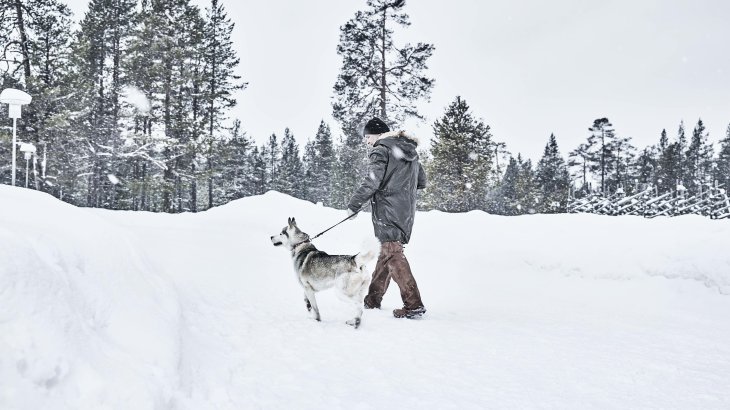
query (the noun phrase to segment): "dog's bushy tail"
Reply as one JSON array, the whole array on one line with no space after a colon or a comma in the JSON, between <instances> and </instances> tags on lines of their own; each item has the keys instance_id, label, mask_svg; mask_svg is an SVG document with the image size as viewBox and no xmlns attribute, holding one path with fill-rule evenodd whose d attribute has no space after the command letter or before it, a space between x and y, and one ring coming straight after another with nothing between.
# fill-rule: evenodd
<instances>
[{"instance_id":1,"label":"dog's bushy tail","mask_svg":"<svg viewBox=\"0 0 730 410\"><path fill-rule=\"evenodd\" d=\"M355 256L355 262L358 268L362 268L366 264L375 259L379 256L380 248L380 243L376 238L372 238L364 241L363 242L360 253Z\"/></svg>"}]
</instances>

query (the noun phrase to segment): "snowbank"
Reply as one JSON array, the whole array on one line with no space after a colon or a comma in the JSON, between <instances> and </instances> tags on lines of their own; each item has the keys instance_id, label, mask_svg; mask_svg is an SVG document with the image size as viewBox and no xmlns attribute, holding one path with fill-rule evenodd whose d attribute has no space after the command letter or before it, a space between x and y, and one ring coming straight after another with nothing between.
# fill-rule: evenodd
<instances>
[{"instance_id":1,"label":"snowbank","mask_svg":"<svg viewBox=\"0 0 730 410\"><path fill-rule=\"evenodd\" d=\"M367 311L359 331L344 325L350 310L331 291L319 295L323 323L309 319L287 253L268 241L294 215L303 229L314 235L345 216L345 212L316 206L275 192L248 198L199 214L165 215L75 208L40 193L0 185L0 409L133 409L348 408L729 408L726 374L730 374L730 319L730 222L694 217L646 220L641 218L576 215L493 216L475 212L465 214L419 213L407 253L429 311L424 321L398 321L388 311L400 304L396 285L392 285L381 311ZM366 214L318 238L317 246L331 253L354 253L373 232Z\"/></svg>"},{"instance_id":2,"label":"snowbank","mask_svg":"<svg viewBox=\"0 0 730 410\"><path fill-rule=\"evenodd\" d=\"M86 210L66 205L45 194L2 186L0 190L0 202L3 208L0 225L0 378L0 408L57 408L66 403L73 408L113 408L112 403L129 402L129 408L150 408L165 401L165 392L171 390L180 353L177 340L180 330L178 301L173 284L158 275L154 263L148 259L127 231Z\"/></svg>"}]
</instances>

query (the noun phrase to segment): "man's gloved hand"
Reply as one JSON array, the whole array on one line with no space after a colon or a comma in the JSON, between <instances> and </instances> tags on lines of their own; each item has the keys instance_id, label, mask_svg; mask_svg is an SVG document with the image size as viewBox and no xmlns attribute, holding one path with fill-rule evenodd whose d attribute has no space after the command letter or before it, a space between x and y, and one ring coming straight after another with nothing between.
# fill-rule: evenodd
<instances>
[{"instance_id":1,"label":"man's gloved hand","mask_svg":"<svg viewBox=\"0 0 730 410\"><path fill-rule=\"evenodd\" d=\"M347 214L349 218L347 219L353 220L357 217L357 213L348 208L347 210Z\"/></svg>"}]
</instances>

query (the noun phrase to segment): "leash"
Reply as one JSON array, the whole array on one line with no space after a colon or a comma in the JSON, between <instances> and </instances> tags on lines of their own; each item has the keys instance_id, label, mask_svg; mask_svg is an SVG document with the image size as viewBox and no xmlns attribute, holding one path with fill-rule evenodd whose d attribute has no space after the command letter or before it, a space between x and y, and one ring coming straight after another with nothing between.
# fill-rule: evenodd
<instances>
[{"instance_id":1,"label":"leash","mask_svg":"<svg viewBox=\"0 0 730 410\"><path fill-rule=\"evenodd\" d=\"M346 218L332 226L320 233L309 239L310 241L315 239L319 237L330 230L342 223L352 218L360 212L359 209L358 211L353 213L352 215L348 215Z\"/></svg>"}]
</instances>

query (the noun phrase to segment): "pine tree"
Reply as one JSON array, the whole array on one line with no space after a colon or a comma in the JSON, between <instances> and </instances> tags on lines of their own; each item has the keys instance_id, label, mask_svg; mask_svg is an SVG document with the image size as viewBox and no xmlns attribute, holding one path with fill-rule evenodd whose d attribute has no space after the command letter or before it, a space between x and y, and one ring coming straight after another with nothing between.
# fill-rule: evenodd
<instances>
[{"instance_id":1,"label":"pine tree","mask_svg":"<svg viewBox=\"0 0 730 410\"><path fill-rule=\"evenodd\" d=\"M468 105L460 96L447 109L443 117L433 124L434 137L431 143L432 160L427 171L430 178L430 183L427 189L430 202L438 209L451 212L462 212L477 209L486 209L488 192L490 188L489 182L493 163L492 137L489 126L473 118Z\"/></svg>"},{"instance_id":2,"label":"pine tree","mask_svg":"<svg viewBox=\"0 0 730 410\"><path fill-rule=\"evenodd\" d=\"M70 73L71 16L68 7L55 1L43 1L36 5L35 21L32 27L34 40L31 47L31 57L34 76L28 79L27 85L35 100L27 117L35 120L27 130L32 130L31 139L43 156L41 175L34 173L35 187L53 193L58 193L58 182L62 172L64 180L69 177L69 166L77 161L61 153L64 149L77 147L77 139L69 136L68 121L71 115L71 107L67 102L73 91L66 86Z\"/></svg>"},{"instance_id":3,"label":"pine tree","mask_svg":"<svg viewBox=\"0 0 730 410\"><path fill-rule=\"evenodd\" d=\"M122 61L127 57L126 45L131 36L135 14L136 0L117 0L110 5L106 0L92 0L89 4L89 9L81 23L74 53L76 75L74 83L77 93L75 100L78 104L78 110L84 113L74 120L74 128L82 133L87 143L86 152L89 158L85 167L79 173L86 176L86 189L84 205L97 207L116 208L119 194L116 182L120 162L119 151L121 144L119 120L121 115L121 104L122 90L126 82L122 70Z\"/></svg>"},{"instance_id":4,"label":"pine tree","mask_svg":"<svg viewBox=\"0 0 730 410\"><path fill-rule=\"evenodd\" d=\"M576 197L580 197L586 194L590 191L588 179L590 168L590 153L588 144L582 143L574 150L570 152L568 164L569 169L572 170L571 177L573 180L581 182L579 186L574 189Z\"/></svg>"},{"instance_id":5,"label":"pine tree","mask_svg":"<svg viewBox=\"0 0 730 410\"><path fill-rule=\"evenodd\" d=\"M265 173L264 184L267 190L281 190L280 173L281 151L276 134L272 134L267 142L261 150L261 154L264 164Z\"/></svg>"},{"instance_id":6,"label":"pine tree","mask_svg":"<svg viewBox=\"0 0 730 410\"><path fill-rule=\"evenodd\" d=\"M600 190L604 195L608 195L607 188L607 180L613 169L613 159L614 153L612 149L615 136L615 132L612 125L607 118L595 119L592 127L588 129L592 133L588 139L589 167L592 172L597 175L600 182Z\"/></svg>"},{"instance_id":7,"label":"pine tree","mask_svg":"<svg viewBox=\"0 0 730 410\"><path fill-rule=\"evenodd\" d=\"M551 134L548 144L545 147L543 155L538 163L536 171L535 180L539 194L539 202L537 205L538 212L545 213L557 213L566 211L569 186L570 186L570 177L564 160L559 153L557 142L554 134Z\"/></svg>"},{"instance_id":8,"label":"pine tree","mask_svg":"<svg viewBox=\"0 0 730 410\"><path fill-rule=\"evenodd\" d=\"M678 136L676 141L670 142L664 130L662 133L659 145L660 149L657 167L656 182L659 193L674 192L677 188L677 184L682 184L686 175L686 162L685 155L686 139L684 135L684 125L681 121L678 131Z\"/></svg>"},{"instance_id":9,"label":"pine tree","mask_svg":"<svg viewBox=\"0 0 730 410\"><path fill-rule=\"evenodd\" d=\"M613 172L608 181L608 188L609 192L616 192L620 187L626 193L632 192L634 185L631 184L634 173L633 167L636 155L635 153L636 149L631 143L631 137L615 137L612 143L611 149L613 161Z\"/></svg>"},{"instance_id":10,"label":"pine tree","mask_svg":"<svg viewBox=\"0 0 730 410\"><path fill-rule=\"evenodd\" d=\"M260 195L264 193L269 189L267 185L267 176L266 161L264 157L264 150L258 147L254 147L250 157L250 167L252 171L252 195Z\"/></svg>"},{"instance_id":11,"label":"pine tree","mask_svg":"<svg viewBox=\"0 0 730 410\"><path fill-rule=\"evenodd\" d=\"M333 182L333 172L335 161L335 150L332 139L330 127L323 121L321 121L314 139L308 143L305 149L305 180L308 191L305 198L314 203L321 202L328 207L332 202L331 198Z\"/></svg>"},{"instance_id":12,"label":"pine tree","mask_svg":"<svg viewBox=\"0 0 730 410\"><path fill-rule=\"evenodd\" d=\"M232 24L215 0L205 20L197 6L192 6L188 0L142 0L140 9L136 0L92 0L75 36L71 36L70 11L57 0L11 1L0 3L0 43L12 69L0 75L3 88L12 85L30 92L35 101L23 112L29 128L21 133L27 141L36 142L38 147L36 186L77 205L125 209L140 209L171 212L196 211L198 206L198 180L208 181L208 206L233 198L234 185L242 184L241 172L252 173L243 167L234 167L235 175L230 185L224 175L227 162L249 142L245 137L228 139L225 114L234 102L232 92L242 87L233 73L237 60L230 52ZM252 169L255 162L252 155L243 161Z\"/></svg>"},{"instance_id":13,"label":"pine tree","mask_svg":"<svg viewBox=\"0 0 730 410\"><path fill-rule=\"evenodd\" d=\"M2 36L5 42L3 49L3 60L13 62L15 66L10 73L10 77L16 78L19 73L18 83L22 84L32 77L31 62L32 57L30 48L32 42L30 25L31 4L25 4L20 0L8 0L0 3L0 15L2 18ZM12 60L7 57L13 57Z\"/></svg>"},{"instance_id":14,"label":"pine tree","mask_svg":"<svg viewBox=\"0 0 730 410\"><path fill-rule=\"evenodd\" d=\"M692 138L685 155L686 161L687 176L685 186L690 194L695 196L702 189L702 185L709 185L712 181L712 172L713 150L712 145L707 142L709 136L701 119L699 119L697 124L693 131Z\"/></svg>"},{"instance_id":15,"label":"pine tree","mask_svg":"<svg viewBox=\"0 0 730 410\"><path fill-rule=\"evenodd\" d=\"M299 153L299 147L290 130L286 127L281 143L281 162L279 167L280 171L279 178L279 191L294 197L302 198L302 183L301 179L303 167Z\"/></svg>"},{"instance_id":16,"label":"pine tree","mask_svg":"<svg viewBox=\"0 0 730 410\"><path fill-rule=\"evenodd\" d=\"M394 26L406 27L410 25L408 16L403 10L406 0L367 0L367 10L358 11L354 17L341 27L340 42L336 51L344 60L334 88L335 98L333 103L334 117L346 128L351 127L355 128L366 120L368 116L378 116L384 121L395 124L400 124L408 117L422 118L414 103L429 96L435 81L424 74L428 58L433 54L434 46L426 43L408 44L398 47L393 42Z\"/></svg>"},{"instance_id":17,"label":"pine tree","mask_svg":"<svg viewBox=\"0 0 730 410\"><path fill-rule=\"evenodd\" d=\"M680 123L678 130L678 134L676 143L674 156L676 157L675 161L676 179L672 183L674 188L679 184L685 184L687 175L687 162L685 157L685 153L687 149L687 141L683 119Z\"/></svg>"},{"instance_id":18,"label":"pine tree","mask_svg":"<svg viewBox=\"0 0 730 410\"><path fill-rule=\"evenodd\" d=\"M651 185L656 186L659 158L659 152L656 146L651 146L645 148L638 157L636 163L634 176L640 186L639 190L647 189L646 188ZM660 147L662 144L660 140Z\"/></svg>"},{"instance_id":19,"label":"pine tree","mask_svg":"<svg viewBox=\"0 0 730 410\"><path fill-rule=\"evenodd\" d=\"M523 160L519 154L517 160L519 168L517 183L517 196L518 208L521 214L533 214L539 211L537 209L539 203L538 194L538 186L537 186L535 173L533 170L531 160Z\"/></svg>"},{"instance_id":20,"label":"pine tree","mask_svg":"<svg viewBox=\"0 0 730 410\"><path fill-rule=\"evenodd\" d=\"M436 208L429 193L428 188L424 191L419 191L419 197L417 203L417 209L420 211L426 211L431 210ZM424 170L428 170L432 168L432 163L433 159L430 152L427 148L422 148L417 150L419 158L419 162L424 169ZM430 175L427 175L427 187L431 182ZM487 197L487 204L489 200Z\"/></svg>"},{"instance_id":21,"label":"pine tree","mask_svg":"<svg viewBox=\"0 0 730 410\"><path fill-rule=\"evenodd\" d=\"M363 180L366 168L367 154L367 147L363 142L359 131L350 128L346 128L340 142L335 149L335 162L332 169L332 175L330 189L330 200L331 206L340 209L344 209L347 205L351 196Z\"/></svg>"},{"instance_id":22,"label":"pine tree","mask_svg":"<svg viewBox=\"0 0 730 410\"><path fill-rule=\"evenodd\" d=\"M303 198L310 202L317 203L319 202L318 195L314 192L318 187L315 182L315 174L313 169L313 165L316 160L315 144L313 139L309 139L305 145L302 160L303 173L301 178L302 184L302 192Z\"/></svg>"},{"instance_id":23,"label":"pine tree","mask_svg":"<svg viewBox=\"0 0 730 410\"><path fill-rule=\"evenodd\" d=\"M69 8L56 0L0 1L0 51L0 60L6 69L0 76L0 88L11 87L24 90L34 97L32 103L24 108L22 120L18 122L20 139L25 142L33 143L38 150L32 161L31 183L34 188L59 193L59 181L64 180L72 162L62 160L61 147L77 141L73 138L68 138L68 121L71 111L67 98L73 90L64 87L70 72L70 59L71 21Z\"/></svg>"},{"instance_id":24,"label":"pine tree","mask_svg":"<svg viewBox=\"0 0 730 410\"><path fill-rule=\"evenodd\" d=\"M532 169L531 160L524 161L519 153L517 158L511 157L501 181L494 191L490 195L490 203L489 212L502 215L518 215L537 212L538 198L538 188L535 174Z\"/></svg>"},{"instance_id":25,"label":"pine tree","mask_svg":"<svg viewBox=\"0 0 730 410\"><path fill-rule=\"evenodd\" d=\"M224 203L247 196L252 195L254 191L253 184L254 171L251 165L252 164L251 157L253 150L253 143L243 130L240 120L236 119L234 122L231 132L231 138L223 146L218 154L223 160L218 167L220 170L220 184L224 192L221 198L218 198L218 202Z\"/></svg>"},{"instance_id":26,"label":"pine tree","mask_svg":"<svg viewBox=\"0 0 730 410\"><path fill-rule=\"evenodd\" d=\"M720 151L717 159L715 163L715 171L714 175L715 179L722 187L726 192L730 192L730 123L727 128L727 129L725 138L720 141Z\"/></svg>"},{"instance_id":27,"label":"pine tree","mask_svg":"<svg viewBox=\"0 0 730 410\"><path fill-rule=\"evenodd\" d=\"M501 215L517 215L521 213L519 208L518 193L517 187L520 176L520 166L515 158L511 157L509 161L504 174L499 184L490 196L491 202L489 212Z\"/></svg>"},{"instance_id":28,"label":"pine tree","mask_svg":"<svg viewBox=\"0 0 730 410\"><path fill-rule=\"evenodd\" d=\"M206 119L208 130L207 137L208 141L207 145L212 147L217 138L216 131L225 119L226 110L232 108L237 103L232 93L243 88L247 85L240 82L240 77L234 73L240 61L233 49L231 37L234 25L228 16L222 4L215 0L211 0L211 7L207 11L204 39L204 57L205 67L203 75L207 81L205 86L206 104ZM213 203L213 176L208 178L209 206ZM213 173L212 166L213 159L211 149L207 154L208 172Z\"/></svg>"}]
</instances>

